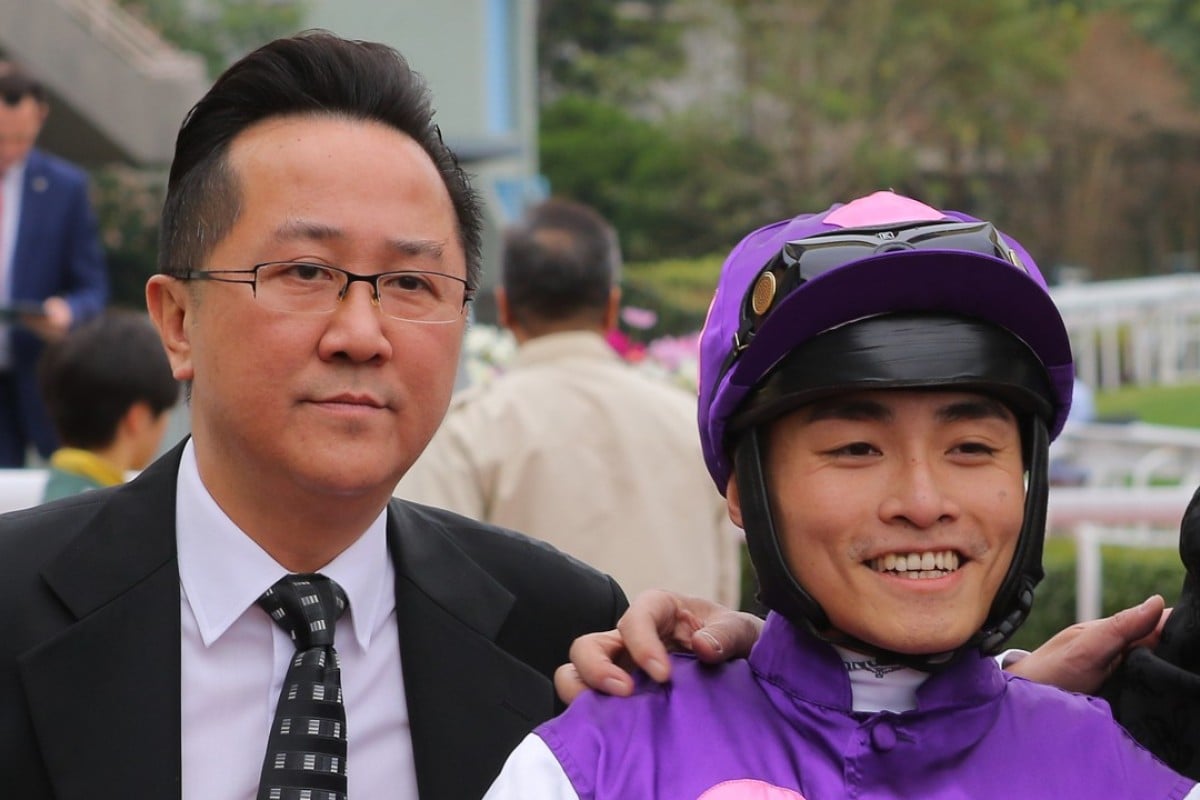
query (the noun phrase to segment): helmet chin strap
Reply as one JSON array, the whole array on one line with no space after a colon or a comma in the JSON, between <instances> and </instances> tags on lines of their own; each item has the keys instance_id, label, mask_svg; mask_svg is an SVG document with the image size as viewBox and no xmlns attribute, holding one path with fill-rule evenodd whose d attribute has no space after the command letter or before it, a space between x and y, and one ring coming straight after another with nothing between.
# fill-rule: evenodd
<instances>
[{"instance_id":1,"label":"helmet chin strap","mask_svg":"<svg viewBox=\"0 0 1200 800\"><path fill-rule=\"evenodd\" d=\"M748 428L736 444L734 462L748 551L758 577L760 602L795 624L802 625L822 640L873 656L884 662L935 672L950 664L957 656L968 651L996 652L1026 619L1033 603L1033 589L1043 576L1042 555L1048 493L1048 433L1044 422L1034 415L1026 415L1023 426L1027 448L1028 477L1022 525L1011 562L982 628L955 650L930 654L902 654L847 636L832 636L829 616L792 574L776 531L763 466L759 425Z\"/></svg>"}]
</instances>

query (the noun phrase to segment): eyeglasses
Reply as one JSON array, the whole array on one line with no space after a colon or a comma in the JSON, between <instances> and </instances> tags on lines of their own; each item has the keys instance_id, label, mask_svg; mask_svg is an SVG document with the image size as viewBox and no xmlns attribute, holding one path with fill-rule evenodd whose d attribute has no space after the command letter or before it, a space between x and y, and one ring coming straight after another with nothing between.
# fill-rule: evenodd
<instances>
[{"instance_id":1,"label":"eyeglasses","mask_svg":"<svg viewBox=\"0 0 1200 800\"><path fill-rule=\"evenodd\" d=\"M328 265L309 262L267 262L242 270L191 270L179 277L184 280L203 280L250 285L255 298L265 307L277 311L296 313L332 313L347 293L351 283L362 280L372 288L372 300L386 316L400 320L422 323L450 323L461 317L467 303L475 298L465 279L436 272L407 270L361 275Z\"/></svg>"},{"instance_id":2,"label":"eyeglasses","mask_svg":"<svg viewBox=\"0 0 1200 800\"><path fill-rule=\"evenodd\" d=\"M761 321L776 303L807 281L844 264L887 252L913 250L959 250L997 257L1028 273L1017 253L1003 241L994 226L988 222L954 222L950 223L921 223L905 228L875 228L857 229L853 232L831 232L785 243L780 253L767 264L756 280L742 315L753 324Z\"/></svg>"}]
</instances>

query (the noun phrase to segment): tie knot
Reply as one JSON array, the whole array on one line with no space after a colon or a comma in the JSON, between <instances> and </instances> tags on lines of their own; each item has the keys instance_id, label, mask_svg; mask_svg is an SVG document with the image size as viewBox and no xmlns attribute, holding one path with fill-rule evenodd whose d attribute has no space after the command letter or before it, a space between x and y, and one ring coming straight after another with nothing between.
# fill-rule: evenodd
<instances>
[{"instance_id":1,"label":"tie knot","mask_svg":"<svg viewBox=\"0 0 1200 800\"><path fill-rule=\"evenodd\" d=\"M299 650L332 646L335 624L347 607L348 601L343 589L331 579L321 574L289 574L282 578L258 598L257 602L283 630L289 634Z\"/></svg>"}]
</instances>

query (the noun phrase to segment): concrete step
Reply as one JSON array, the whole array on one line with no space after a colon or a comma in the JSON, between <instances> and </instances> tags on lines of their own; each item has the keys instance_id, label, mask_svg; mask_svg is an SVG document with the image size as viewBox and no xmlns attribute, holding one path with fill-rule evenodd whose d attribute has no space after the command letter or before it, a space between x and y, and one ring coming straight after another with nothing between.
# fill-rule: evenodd
<instances>
[{"instance_id":1,"label":"concrete step","mask_svg":"<svg viewBox=\"0 0 1200 800\"><path fill-rule=\"evenodd\" d=\"M121 161L142 166L166 165L171 159L176 132L186 112L202 95L209 83L201 57L174 48L110 0L0 0L0 51L37 75L51 93L52 113L40 142L46 149L85 164Z\"/></svg>"}]
</instances>

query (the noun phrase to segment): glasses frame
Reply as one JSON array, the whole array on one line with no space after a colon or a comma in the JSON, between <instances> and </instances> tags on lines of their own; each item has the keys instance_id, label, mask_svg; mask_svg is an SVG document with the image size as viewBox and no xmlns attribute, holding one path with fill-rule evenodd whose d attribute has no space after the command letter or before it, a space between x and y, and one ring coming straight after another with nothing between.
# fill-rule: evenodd
<instances>
[{"instance_id":1,"label":"glasses frame","mask_svg":"<svg viewBox=\"0 0 1200 800\"><path fill-rule=\"evenodd\" d=\"M453 280L462 284L464 288L463 302L457 313L460 317L467 307L475 298L476 292L464 278L430 270L396 270L367 275L351 272L345 269L324 263L282 260L263 262L246 269L228 269L188 270L177 278L186 281L198 280L246 285L251 286L253 296L257 299L258 272L263 268L281 265L301 265L330 270L346 277L346 282L337 295L337 303L341 302L348 293L350 286L356 282L364 282L370 286L372 303L388 318L421 324L448 324L454 322L456 318L444 320L417 320L394 316L383 312L378 283L380 279L398 275L433 275ZM326 311L298 311L280 310L284 313L309 314L328 314L337 310L336 304ZM225 277L241 274L249 278Z\"/></svg>"}]
</instances>

